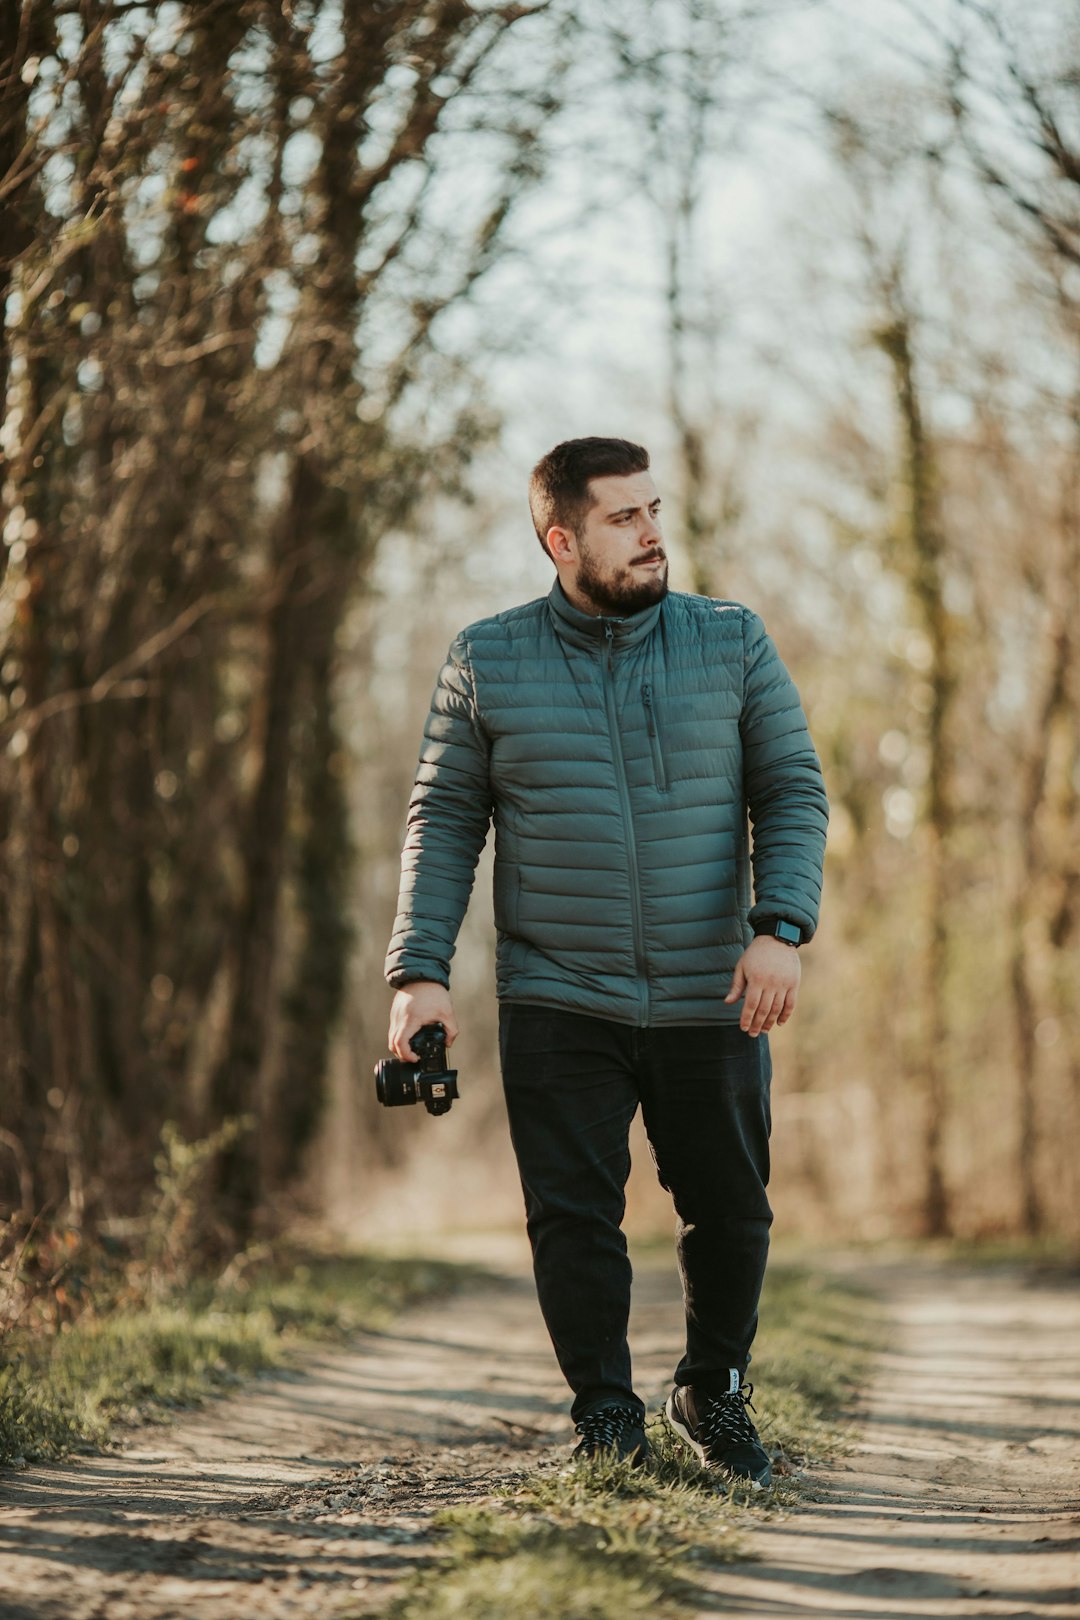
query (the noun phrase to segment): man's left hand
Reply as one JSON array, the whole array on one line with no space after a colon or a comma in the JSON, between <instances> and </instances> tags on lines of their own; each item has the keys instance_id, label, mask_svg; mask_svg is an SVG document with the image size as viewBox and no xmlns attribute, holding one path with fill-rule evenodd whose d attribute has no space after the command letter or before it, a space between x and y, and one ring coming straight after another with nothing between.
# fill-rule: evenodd
<instances>
[{"instance_id":1,"label":"man's left hand","mask_svg":"<svg viewBox=\"0 0 1080 1620\"><path fill-rule=\"evenodd\" d=\"M755 1037L777 1025L786 1023L794 1011L801 977L801 967L797 949L770 935L757 935L747 948L735 967L731 987L724 1001L729 1004L745 997L739 1028Z\"/></svg>"}]
</instances>

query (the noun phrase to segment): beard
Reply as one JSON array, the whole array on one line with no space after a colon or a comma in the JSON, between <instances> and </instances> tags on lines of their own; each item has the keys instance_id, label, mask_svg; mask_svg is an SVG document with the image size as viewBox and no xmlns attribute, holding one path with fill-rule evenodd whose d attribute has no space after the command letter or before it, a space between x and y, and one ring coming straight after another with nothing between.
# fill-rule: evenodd
<instances>
[{"instance_id":1,"label":"beard","mask_svg":"<svg viewBox=\"0 0 1080 1620\"><path fill-rule=\"evenodd\" d=\"M668 592L668 569L666 557L661 571L644 573L640 563L632 563L601 572L594 554L582 545L578 572L575 582L576 587L603 615L623 616L635 613L662 600Z\"/></svg>"}]
</instances>

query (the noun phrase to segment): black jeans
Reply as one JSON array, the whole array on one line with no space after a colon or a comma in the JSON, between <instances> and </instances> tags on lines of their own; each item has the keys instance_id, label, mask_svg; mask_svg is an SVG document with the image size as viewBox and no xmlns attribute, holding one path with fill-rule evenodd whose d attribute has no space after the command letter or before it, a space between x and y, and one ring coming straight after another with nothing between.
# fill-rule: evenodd
<instances>
[{"instance_id":1,"label":"black jeans","mask_svg":"<svg viewBox=\"0 0 1080 1620\"><path fill-rule=\"evenodd\" d=\"M604 1404L643 1405L633 1392L627 1333L632 1272L621 1227L629 1167L628 1131L639 1103L661 1183L672 1193L678 1218L677 1251L685 1302L687 1342L674 1381L717 1393L729 1389L729 1368L745 1372L754 1335L772 1217L768 1199L771 1063L767 1036L749 1037L735 1024L636 1029L599 1018L523 1004L504 1003L500 1010L500 1051L511 1133L522 1182L539 1302L562 1370L574 1394L572 1418Z\"/></svg>"}]
</instances>

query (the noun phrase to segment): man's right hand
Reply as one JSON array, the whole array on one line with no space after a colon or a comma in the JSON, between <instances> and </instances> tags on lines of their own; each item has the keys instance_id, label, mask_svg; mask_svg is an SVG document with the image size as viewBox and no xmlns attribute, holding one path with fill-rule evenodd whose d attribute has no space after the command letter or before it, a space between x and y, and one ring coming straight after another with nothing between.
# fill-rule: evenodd
<instances>
[{"instance_id":1,"label":"man's right hand","mask_svg":"<svg viewBox=\"0 0 1080 1620\"><path fill-rule=\"evenodd\" d=\"M449 991L438 982L418 980L407 984L396 992L391 1008L388 1039L389 1049L399 1060L410 1062L417 1062L417 1055L411 1048L411 1038L426 1024L441 1023L445 1030L448 1049L459 1035Z\"/></svg>"}]
</instances>

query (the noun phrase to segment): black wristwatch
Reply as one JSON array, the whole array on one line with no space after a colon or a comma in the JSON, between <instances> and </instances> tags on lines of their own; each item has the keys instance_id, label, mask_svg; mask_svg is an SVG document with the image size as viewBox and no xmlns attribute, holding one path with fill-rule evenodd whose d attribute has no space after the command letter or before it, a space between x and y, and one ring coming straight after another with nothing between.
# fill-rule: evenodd
<instances>
[{"instance_id":1,"label":"black wristwatch","mask_svg":"<svg viewBox=\"0 0 1080 1620\"><path fill-rule=\"evenodd\" d=\"M755 935L767 935L774 936L783 942L796 948L802 943L802 930L798 925L783 918L769 917L760 920L753 925Z\"/></svg>"}]
</instances>

